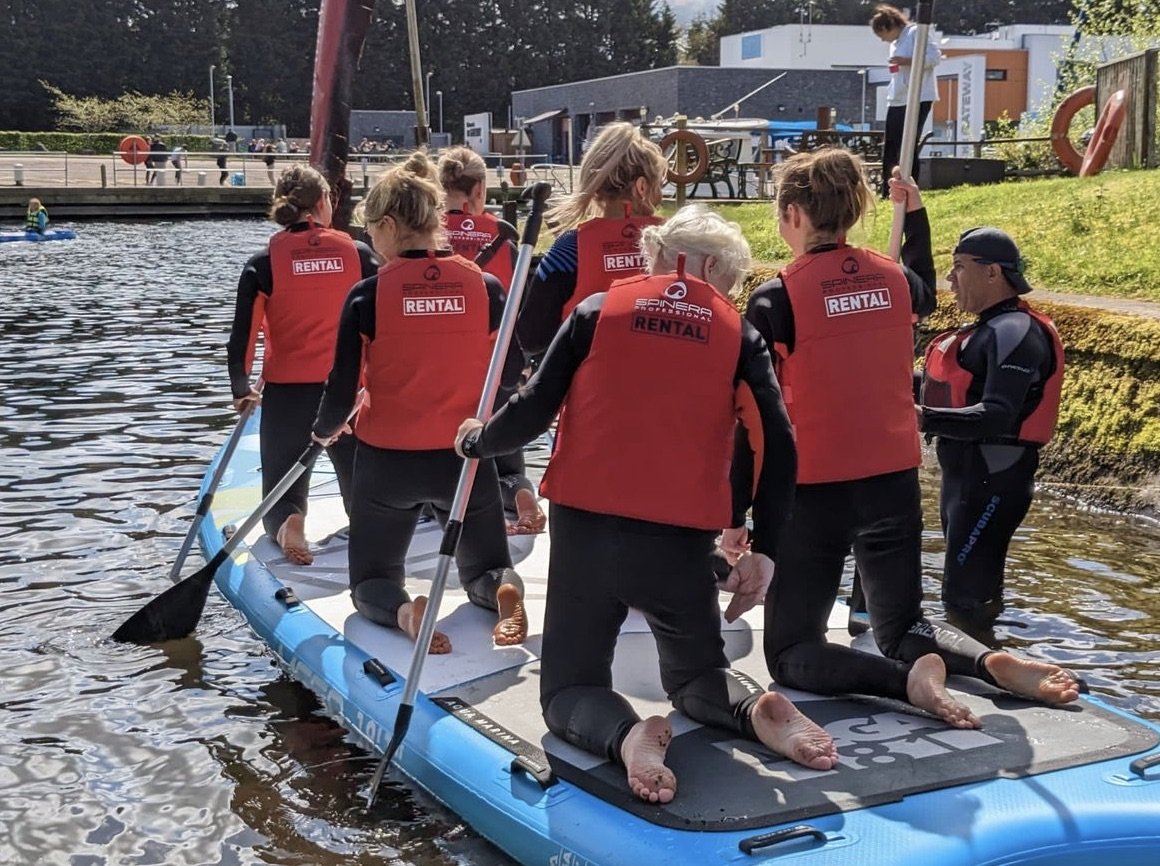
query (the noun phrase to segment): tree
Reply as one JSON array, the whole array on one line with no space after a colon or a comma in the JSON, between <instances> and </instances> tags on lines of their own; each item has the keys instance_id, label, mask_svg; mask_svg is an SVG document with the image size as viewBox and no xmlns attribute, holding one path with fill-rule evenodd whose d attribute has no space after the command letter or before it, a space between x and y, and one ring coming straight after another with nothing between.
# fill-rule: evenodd
<instances>
[{"instance_id":1,"label":"tree","mask_svg":"<svg viewBox=\"0 0 1160 866\"><path fill-rule=\"evenodd\" d=\"M714 66L719 64L720 18L710 19L698 14L690 23L684 34L684 42L681 58L682 63L693 65Z\"/></svg>"},{"instance_id":2,"label":"tree","mask_svg":"<svg viewBox=\"0 0 1160 866\"><path fill-rule=\"evenodd\" d=\"M228 61L221 71L233 75L235 118L240 123L272 124L283 121L292 135L305 136L309 130L314 58L317 35L319 0L246 0L229 9L227 21L228 37L226 41ZM225 112L219 111L217 115L220 125Z\"/></svg>"}]
</instances>

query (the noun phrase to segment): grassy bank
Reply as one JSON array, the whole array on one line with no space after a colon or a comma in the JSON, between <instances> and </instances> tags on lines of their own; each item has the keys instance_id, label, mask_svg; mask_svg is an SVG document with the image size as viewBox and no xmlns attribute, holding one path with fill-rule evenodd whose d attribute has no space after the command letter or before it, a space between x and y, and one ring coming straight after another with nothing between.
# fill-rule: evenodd
<instances>
[{"instance_id":1,"label":"grassy bank","mask_svg":"<svg viewBox=\"0 0 1160 866\"><path fill-rule=\"evenodd\" d=\"M1028 262L1028 277L1033 286L1054 291L1160 300L1160 206L1160 171L1154 170L1108 172L1092 178L1052 178L926 192L924 197L930 214L936 260L940 276L949 269L950 253L961 230L989 223L1004 229L1015 238ZM720 206L721 212L741 225L758 261L782 262L789 252L779 237L772 203ZM883 203L851 240L881 249L886 248L891 218L891 207Z\"/></svg>"}]
</instances>

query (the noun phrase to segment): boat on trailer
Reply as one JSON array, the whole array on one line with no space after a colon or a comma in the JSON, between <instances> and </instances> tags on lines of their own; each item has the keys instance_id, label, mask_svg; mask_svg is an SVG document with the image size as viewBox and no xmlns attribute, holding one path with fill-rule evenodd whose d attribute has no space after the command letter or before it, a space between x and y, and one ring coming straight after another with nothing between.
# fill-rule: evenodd
<instances>
[{"instance_id":1,"label":"boat on trailer","mask_svg":"<svg viewBox=\"0 0 1160 866\"><path fill-rule=\"evenodd\" d=\"M783 689L799 708L833 734L841 756L837 768L823 772L806 769L728 731L700 726L672 710L660 689L655 646L643 617L633 611L621 630L614 669L614 684L643 715L669 715L675 732L668 756L681 787L669 805L646 804L630 795L622 768L570 746L548 732L540 714L538 687L549 539L546 535L512 537L513 560L525 583L530 632L523 646L493 647L494 615L470 604L451 570L438 626L453 642L452 654L427 657L408 735L393 765L514 859L525 866L626 866L630 864L764 864L1010 866L1017 864L1152 866L1160 861L1160 728L1091 696L1064 707L1048 707L1014 698L977 681L952 678L950 685L984 722L981 730L957 730L896 702L871 697L829 698ZM316 554L312 566L294 566L260 530L218 571L215 580L222 593L295 677L318 695L329 713L380 753L390 741L413 645L398 632L369 623L351 605L346 573L346 521L336 483L321 460L315 474L307 526ZM262 496L256 413L225 473L199 537L207 558L222 547L224 534L253 511ZM723 629L731 665L763 686L770 684L762 652L761 608ZM423 595L435 570L441 533L435 521L421 522L408 556L408 589ZM849 643L845 607L837 606L829 638ZM546 454L529 460L529 474L541 474ZM853 644L873 652L871 635L861 635Z\"/></svg>"}]
</instances>

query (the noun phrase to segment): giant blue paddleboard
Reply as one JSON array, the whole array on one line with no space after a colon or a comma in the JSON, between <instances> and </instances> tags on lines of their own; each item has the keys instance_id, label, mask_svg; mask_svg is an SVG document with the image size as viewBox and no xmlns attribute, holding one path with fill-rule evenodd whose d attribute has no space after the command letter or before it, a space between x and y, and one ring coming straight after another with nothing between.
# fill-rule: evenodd
<instances>
[{"instance_id":1,"label":"giant blue paddleboard","mask_svg":"<svg viewBox=\"0 0 1160 866\"><path fill-rule=\"evenodd\" d=\"M10 231L0 232L0 242L39 242L57 240L67 240L76 238L76 233L69 229L48 229L42 233L30 231Z\"/></svg>"},{"instance_id":2,"label":"giant blue paddleboard","mask_svg":"<svg viewBox=\"0 0 1160 866\"><path fill-rule=\"evenodd\" d=\"M668 714L675 732L668 759L678 777L679 795L667 806L643 804L629 796L621 768L573 748L546 732L538 706L539 661L548 560L548 535L513 539L513 557L526 585L530 632L524 646L496 648L490 638L495 615L469 604L452 571L438 626L455 646L451 655L428 657L409 733L394 765L517 861L528 866L635 866L639 864L799 864L803 866L1012 866L1016 864L1155 866L1160 860L1160 729L1093 699L1054 709L1013 698L974 681L952 679L950 686L984 722L980 731L959 731L897 703L876 699L834 699L782 690L835 737L841 757L835 770L807 770L723 730L702 727L673 711L660 690L655 647L642 616L631 613L620 634L613 681L642 715ZM330 713L381 753L389 741L413 647L399 633L374 625L355 612L347 590L345 520L336 485L319 466L306 525L317 555L311 567L294 566L259 532L216 575L217 586L298 680L317 693ZM230 464L200 537L207 557L221 548L224 528L247 517L261 498L256 414ZM761 608L724 629L732 666L761 687L769 684L762 654ZM436 565L440 531L433 522L420 525L408 556L409 590L425 594ZM847 642L845 608L836 608L829 638Z\"/></svg>"}]
</instances>

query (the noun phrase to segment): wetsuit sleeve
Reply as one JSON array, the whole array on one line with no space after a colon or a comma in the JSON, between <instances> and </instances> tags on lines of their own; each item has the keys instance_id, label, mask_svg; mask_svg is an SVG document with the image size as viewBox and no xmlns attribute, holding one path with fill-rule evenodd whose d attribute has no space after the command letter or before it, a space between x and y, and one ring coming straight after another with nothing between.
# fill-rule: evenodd
<instances>
[{"instance_id":1,"label":"wetsuit sleeve","mask_svg":"<svg viewBox=\"0 0 1160 866\"><path fill-rule=\"evenodd\" d=\"M973 440L1015 436L1021 420L1032 410L1028 398L1032 388L1045 382L1053 361L1051 344L1041 327L1027 313L1013 312L999 315L981 325L968 344L968 351L981 353L985 367L982 394L977 403L959 408L937 408L923 407L921 428L924 433L958 439Z\"/></svg>"},{"instance_id":2,"label":"wetsuit sleeve","mask_svg":"<svg viewBox=\"0 0 1160 866\"><path fill-rule=\"evenodd\" d=\"M468 456L483 458L509 453L531 441L546 430L562 405L576 371L590 351L596 326L606 295L602 293L588 298L575 309L558 331L537 371L524 389L511 397L483 428L465 440L464 449Z\"/></svg>"},{"instance_id":3,"label":"wetsuit sleeve","mask_svg":"<svg viewBox=\"0 0 1160 866\"><path fill-rule=\"evenodd\" d=\"M758 287L750 297L744 318L758 331L772 355L785 357L793 352L795 340L795 329L793 313L785 286L780 277L776 277Z\"/></svg>"},{"instance_id":4,"label":"wetsuit sleeve","mask_svg":"<svg viewBox=\"0 0 1160 866\"><path fill-rule=\"evenodd\" d=\"M361 375L364 344L375 338L375 305L377 278L373 277L357 283L347 298L341 313L336 342L334 362L326 383L316 419L312 431L321 438L327 438L341 429L354 405Z\"/></svg>"},{"instance_id":5,"label":"wetsuit sleeve","mask_svg":"<svg viewBox=\"0 0 1160 866\"><path fill-rule=\"evenodd\" d=\"M356 241L356 248L359 254L362 279L370 278L376 275L381 263L376 254L370 246L361 241Z\"/></svg>"},{"instance_id":6,"label":"wetsuit sleeve","mask_svg":"<svg viewBox=\"0 0 1160 866\"><path fill-rule=\"evenodd\" d=\"M258 330L262 322L265 299L272 293L272 271L268 252L262 252L250 258L239 277L233 321L227 347L227 364L232 393L235 398L243 397L250 392L250 375Z\"/></svg>"},{"instance_id":7,"label":"wetsuit sleeve","mask_svg":"<svg viewBox=\"0 0 1160 866\"><path fill-rule=\"evenodd\" d=\"M743 337L737 373L737 403L739 419L731 479L733 486L734 526L743 525L747 508L752 504L754 528L752 535L753 551L775 559L778 539L792 508L797 467L796 449L791 425L765 342L753 327L743 322Z\"/></svg>"},{"instance_id":8,"label":"wetsuit sleeve","mask_svg":"<svg viewBox=\"0 0 1160 866\"><path fill-rule=\"evenodd\" d=\"M523 354L517 334L513 333L509 345L500 380L501 391L510 391L516 389L523 367ZM495 334L501 323L506 303L506 289L498 278L490 274L484 273L484 280L489 296L489 332Z\"/></svg>"},{"instance_id":9,"label":"wetsuit sleeve","mask_svg":"<svg viewBox=\"0 0 1160 866\"><path fill-rule=\"evenodd\" d=\"M906 213L903 232L904 239L901 251L901 259L910 288L912 312L920 319L927 317L936 308L936 271L933 256L930 226L926 208Z\"/></svg>"},{"instance_id":10,"label":"wetsuit sleeve","mask_svg":"<svg viewBox=\"0 0 1160 866\"><path fill-rule=\"evenodd\" d=\"M524 351L530 358L539 355L545 351L559 330L565 306L575 291L577 279L578 244L576 230L569 230L558 238L541 261L528 288L517 326L517 332Z\"/></svg>"}]
</instances>

